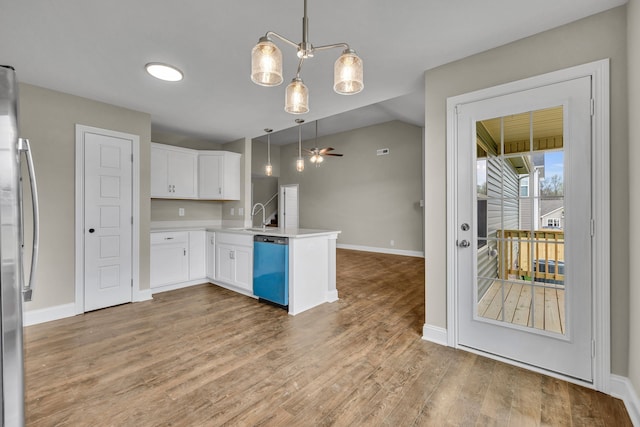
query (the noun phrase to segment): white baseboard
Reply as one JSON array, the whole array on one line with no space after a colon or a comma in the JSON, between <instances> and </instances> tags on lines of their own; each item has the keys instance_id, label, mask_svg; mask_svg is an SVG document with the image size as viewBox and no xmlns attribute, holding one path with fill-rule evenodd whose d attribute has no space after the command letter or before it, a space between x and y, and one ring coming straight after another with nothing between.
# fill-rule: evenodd
<instances>
[{"instance_id":1,"label":"white baseboard","mask_svg":"<svg viewBox=\"0 0 640 427\"><path fill-rule=\"evenodd\" d=\"M152 290L150 289L142 289L144 290L139 290L135 292L133 298L133 302L141 302L151 300L153 299L152 294Z\"/></svg>"},{"instance_id":2,"label":"white baseboard","mask_svg":"<svg viewBox=\"0 0 640 427\"><path fill-rule=\"evenodd\" d=\"M149 290L151 294L154 294L184 288L197 285L209 283L209 281L206 277L201 279L191 280L192 281L178 283L174 284L157 287L152 288Z\"/></svg>"},{"instance_id":3,"label":"white baseboard","mask_svg":"<svg viewBox=\"0 0 640 427\"><path fill-rule=\"evenodd\" d=\"M361 251L387 254L407 256L418 257L424 258L424 251L418 251L395 249L383 248L344 244L339 243L335 246L340 249L344 249Z\"/></svg>"},{"instance_id":4,"label":"white baseboard","mask_svg":"<svg viewBox=\"0 0 640 427\"><path fill-rule=\"evenodd\" d=\"M23 311L23 326L29 326L74 316L77 314L75 303L71 303L42 309Z\"/></svg>"},{"instance_id":5,"label":"white baseboard","mask_svg":"<svg viewBox=\"0 0 640 427\"><path fill-rule=\"evenodd\" d=\"M338 291L336 290L328 292L326 297L327 299L327 302L334 302L338 300Z\"/></svg>"},{"instance_id":6,"label":"white baseboard","mask_svg":"<svg viewBox=\"0 0 640 427\"><path fill-rule=\"evenodd\" d=\"M426 324L423 327L423 335L422 339L428 341L438 344L446 346L448 345L448 340L447 329Z\"/></svg>"},{"instance_id":7,"label":"white baseboard","mask_svg":"<svg viewBox=\"0 0 640 427\"><path fill-rule=\"evenodd\" d=\"M625 404L628 413L634 426L640 426L640 400L636 391L628 378L612 374L610 378L610 392L611 396L621 399Z\"/></svg>"}]
</instances>

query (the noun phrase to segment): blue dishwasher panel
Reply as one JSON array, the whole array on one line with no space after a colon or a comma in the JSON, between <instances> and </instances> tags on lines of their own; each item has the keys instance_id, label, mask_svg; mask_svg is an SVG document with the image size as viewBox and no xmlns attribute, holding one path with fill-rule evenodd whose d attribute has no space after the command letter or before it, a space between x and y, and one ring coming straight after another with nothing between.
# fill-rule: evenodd
<instances>
[{"instance_id":1,"label":"blue dishwasher panel","mask_svg":"<svg viewBox=\"0 0 640 427\"><path fill-rule=\"evenodd\" d=\"M288 252L288 239L284 238L268 236L255 236L254 240L253 279L253 291L254 295L262 299L284 306L288 306L288 272L289 268L288 263L289 259Z\"/></svg>"}]
</instances>

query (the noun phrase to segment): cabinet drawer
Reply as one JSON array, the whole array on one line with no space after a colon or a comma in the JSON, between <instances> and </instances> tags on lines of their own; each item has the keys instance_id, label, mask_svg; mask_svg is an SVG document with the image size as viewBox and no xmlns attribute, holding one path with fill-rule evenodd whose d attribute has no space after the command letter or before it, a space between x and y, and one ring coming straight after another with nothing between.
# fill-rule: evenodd
<instances>
[{"instance_id":1,"label":"cabinet drawer","mask_svg":"<svg viewBox=\"0 0 640 427\"><path fill-rule=\"evenodd\" d=\"M253 235L241 234L232 233L216 232L215 237L216 243L230 244L233 245L249 246L249 247L253 246Z\"/></svg>"},{"instance_id":2,"label":"cabinet drawer","mask_svg":"<svg viewBox=\"0 0 640 427\"><path fill-rule=\"evenodd\" d=\"M188 244L188 232L155 232L151 234L151 245L161 244L168 243L181 243Z\"/></svg>"}]
</instances>

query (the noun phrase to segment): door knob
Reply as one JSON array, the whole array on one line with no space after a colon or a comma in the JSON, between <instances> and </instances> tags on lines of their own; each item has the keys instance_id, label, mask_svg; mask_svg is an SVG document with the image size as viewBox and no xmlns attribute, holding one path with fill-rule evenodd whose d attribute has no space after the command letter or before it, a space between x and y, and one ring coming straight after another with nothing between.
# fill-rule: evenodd
<instances>
[{"instance_id":1,"label":"door knob","mask_svg":"<svg viewBox=\"0 0 640 427\"><path fill-rule=\"evenodd\" d=\"M457 242L457 246L465 248L468 247L471 245L469 241L467 240L464 240Z\"/></svg>"},{"instance_id":2,"label":"door knob","mask_svg":"<svg viewBox=\"0 0 640 427\"><path fill-rule=\"evenodd\" d=\"M467 231L471 228L470 227L468 223L463 223L461 226L461 230L466 231Z\"/></svg>"},{"instance_id":3,"label":"door knob","mask_svg":"<svg viewBox=\"0 0 640 427\"><path fill-rule=\"evenodd\" d=\"M95 231L95 229L94 228L90 228L89 231L89 233L94 233Z\"/></svg>"}]
</instances>

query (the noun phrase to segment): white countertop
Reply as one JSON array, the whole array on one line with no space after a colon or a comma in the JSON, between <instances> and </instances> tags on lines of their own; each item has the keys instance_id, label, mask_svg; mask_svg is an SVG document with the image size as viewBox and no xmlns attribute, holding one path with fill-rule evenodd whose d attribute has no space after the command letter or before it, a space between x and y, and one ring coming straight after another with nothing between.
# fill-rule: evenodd
<instances>
[{"instance_id":1,"label":"white countertop","mask_svg":"<svg viewBox=\"0 0 640 427\"><path fill-rule=\"evenodd\" d=\"M231 228L204 226L195 226L193 225L179 226L172 224L167 226L155 225L151 228L151 232L192 231L206 231L232 233L254 235L263 235L284 237L293 238L300 238L326 236L341 234L341 231L337 230L310 229L302 228L295 228L283 229L275 227L255 228Z\"/></svg>"}]
</instances>

